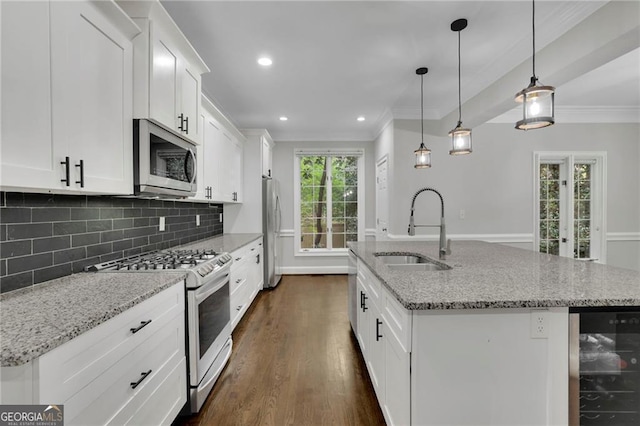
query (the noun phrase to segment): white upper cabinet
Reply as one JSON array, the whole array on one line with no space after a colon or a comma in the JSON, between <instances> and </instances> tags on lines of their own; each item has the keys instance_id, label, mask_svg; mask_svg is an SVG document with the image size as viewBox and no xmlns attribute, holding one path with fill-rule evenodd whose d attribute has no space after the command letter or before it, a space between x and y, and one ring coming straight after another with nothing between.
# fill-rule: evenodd
<instances>
[{"instance_id":1,"label":"white upper cabinet","mask_svg":"<svg viewBox=\"0 0 640 426\"><path fill-rule=\"evenodd\" d=\"M272 156L273 142L268 135L264 135L260 137L261 141L261 149L262 171L262 175L268 177L272 177Z\"/></svg>"},{"instance_id":2,"label":"white upper cabinet","mask_svg":"<svg viewBox=\"0 0 640 426\"><path fill-rule=\"evenodd\" d=\"M8 190L67 193L131 194L133 190L132 171L132 39L140 30L113 2L53 2L1 2L2 76L2 190Z\"/></svg>"},{"instance_id":3,"label":"white upper cabinet","mask_svg":"<svg viewBox=\"0 0 640 426\"><path fill-rule=\"evenodd\" d=\"M202 142L198 147L198 191L194 199L213 202L241 202L243 190L243 151L244 137L206 97L202 96L202 107L200 116L202 123L201 129L202 137Z\"/></svg>"},{"instance_id":4,"label":"white upper cabinet","mask_svg":"<svg viewBox=\"0 0 640 426\"><path fill-rule=\"evenodd\" d=\"M203 128L198 123L200 116L201 74L211 71L206 65L159 2L155 1L118 1L118 3L134 20L143 31L134 41L134 118L150 118L196 143L200 143L203 139L199 131Z\"/></svg>"}]
</instances>

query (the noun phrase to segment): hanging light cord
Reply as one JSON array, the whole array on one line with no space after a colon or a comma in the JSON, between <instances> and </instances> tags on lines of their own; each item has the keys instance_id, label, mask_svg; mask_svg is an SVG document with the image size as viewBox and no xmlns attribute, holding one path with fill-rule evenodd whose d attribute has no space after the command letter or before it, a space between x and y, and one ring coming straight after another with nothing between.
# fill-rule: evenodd
<instances>
[{"instance_id":1,"label":"hanging light cord","mask_svg":"<svg viewBox=\"0 0 640 426\"><path fill-rule=\"evenodd\" d=\"M462 122L461 121L461 64L460 43L460 32L462 31L457 31L458 33L458 91L459 115L458 122L457 126L461 126Z\"/></svg>"},{"instance_id":2,"label":"hanging light cord","mask_svg":"<svg viewBox=\"0 0 640 426\"><path fill-rule=\"evenodd\" d=\"M532 83L536 81L537 81L537 79L535 71L535 21L535 0L532 0L532 36L533 40L532 41L533 53L532 57L533 69Z\"/></svg>"},{"instance_id":3,"label":"hanging light cord","mask_svg":"<svg viewBox=\"0 0 640 426\"><path fill-rule=\"evenodd\" d=\"M424 144L424 122L423 103L423 79L424 75L421 75L421 149Z\"/></svg>"}]
</instances>

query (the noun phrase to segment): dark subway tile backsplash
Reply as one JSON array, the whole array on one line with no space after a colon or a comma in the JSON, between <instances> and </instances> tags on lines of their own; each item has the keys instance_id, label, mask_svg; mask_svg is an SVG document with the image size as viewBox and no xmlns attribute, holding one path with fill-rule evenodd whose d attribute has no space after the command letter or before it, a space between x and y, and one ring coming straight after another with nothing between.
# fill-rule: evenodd
<instances>
[{"instance_id":1,"label":"dark subway tile backsplash","mask_svg":"<svg viewBox=\"0 0 640 426\"><path fill-rule=\"evenodd\" d=\"M0 294L82 271L84 267L153 250L160 250L222 234L223 226L219 219L223 209L223 204L203 204L190 202L128 198L20 193L0 193L0 242ZM166 231L159 232L159 217L165 217ZM196 227L196 215L200 216L201 226Z\"/></svg>"}]
</instances>

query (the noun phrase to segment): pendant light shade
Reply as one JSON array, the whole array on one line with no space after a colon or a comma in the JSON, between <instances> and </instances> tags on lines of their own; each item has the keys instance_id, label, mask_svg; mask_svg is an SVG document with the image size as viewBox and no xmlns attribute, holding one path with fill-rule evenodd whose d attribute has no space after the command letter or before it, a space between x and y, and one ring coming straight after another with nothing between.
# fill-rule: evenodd
<instances>
[{"instance_id":1,"label":"pendant light shade","mask_svg":"<svg viewBox=\"0 0 640 426\"><path fill-rule=\"evenodd\" d=\"M532 0L532 13L533 51L532 56L533 74L527 87L516 94L515 99L516 102L522 103L523 118L516 123L515 129L525 130L541 128L554 124L554 97L555 87L540 85L538 79L535 73L535 0Z\"/></svg>"},{"instance_id":2,"label":"pendant light shade","mask_svg":"<svg viewBox=\"0 0 640 426\"><path fill-rule=\"evenodd\" d=\"M421 143L418 149L414 151L415 157L415 168L431 168L431 152L424 144L424 134L423 99L423 79L424 75L428 72L428 68L424 67L416 69L416 74L421 76Z\"/></svg>"},{"instance_id":3,"label":"pendant light shade","mask_svg":"<svg viewBox=\"0 0 640 426\"><path fill-rule=\"evenodd\" d=\"M431 152L422 142L420 147L414 151L416 158L414 168L431 168Z\"/></svg>"},{"instance_id":4,"label":"pendant light shade","mask_svg":"<svg viewBox=\"0 0 640 426\"><path fill-rule=\"evenodd\" d=\"M457 124L455 128L449 132L449 136L451 137L452 147L448 154L453 155L460 155L472 153L472 140L471 129L462 128L461 107L461 70L460 47L460 32L467 27L467 19L459 19L451 23L451 30L458 33L458 107L459 115Z\"/></svg>"}]
</instances>

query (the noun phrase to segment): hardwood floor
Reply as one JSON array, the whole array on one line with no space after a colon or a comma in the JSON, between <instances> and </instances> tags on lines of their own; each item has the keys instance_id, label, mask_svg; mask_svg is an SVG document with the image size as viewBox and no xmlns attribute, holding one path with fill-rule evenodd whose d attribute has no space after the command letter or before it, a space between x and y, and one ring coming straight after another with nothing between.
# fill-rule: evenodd
<instances>
[{"instance_id":1,"label":"hardwood floor","mask_svg":"<svg viewBox=\"0 0 640 426\"><path fill-rule=\"evenodd\" d=\"M385 425L384 419L378 404L354 335L351 331L347 313L347 275L305 276L283 276L281 283L275 289L261 291L248 312L233 333L234 347L230 360L198 416L178 418L174 425Z\"/></svg>"}]
</instances>

